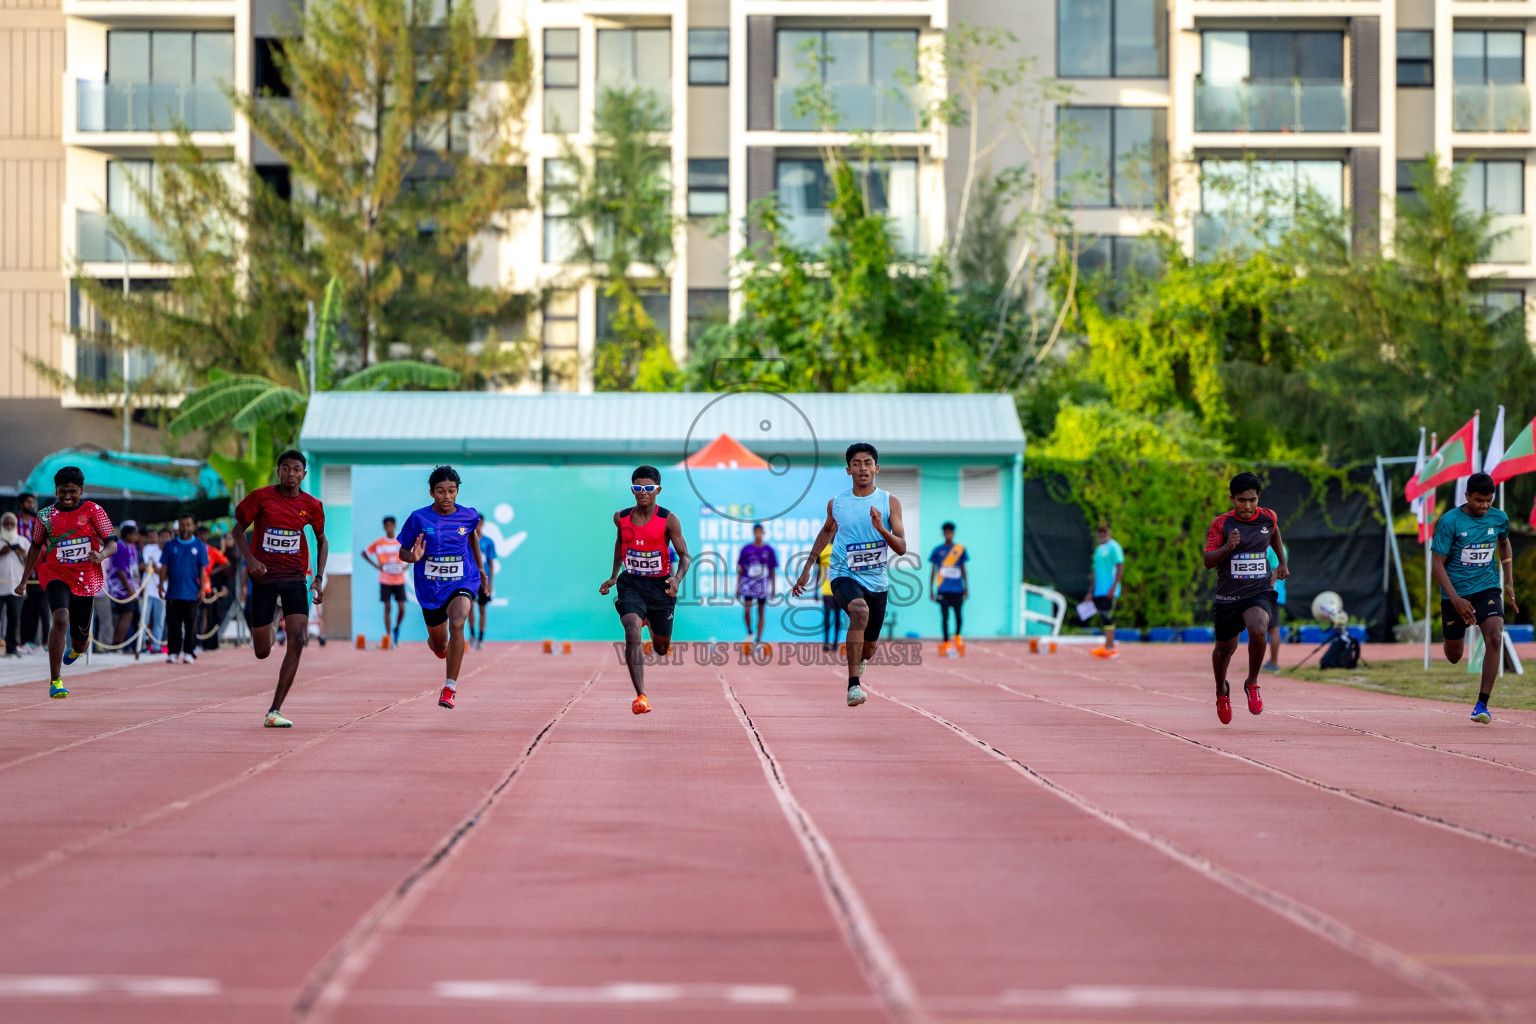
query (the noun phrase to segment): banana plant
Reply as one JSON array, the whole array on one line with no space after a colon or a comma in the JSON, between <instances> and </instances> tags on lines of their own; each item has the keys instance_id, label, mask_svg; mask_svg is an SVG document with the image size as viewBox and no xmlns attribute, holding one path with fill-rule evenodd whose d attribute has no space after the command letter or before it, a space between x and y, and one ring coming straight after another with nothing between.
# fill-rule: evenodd
<instances>
[{"instance_id":1,"label":"banana plant","mask_svg":"<svg viewBox=\"0 0 1536 1024\"><path fill-rule=\"evenodd\" d=\"M309 387L303 362L297 366L299 389L264 376L211 370L207 384L185 396L167 429L174 438L193 432L227 428L246 436L245 456L241 458L212 454L208 462L235 494L237 481L248 491L265 484L271 476L277 454L296 440L307 409ZM341 306L339 281L333 277L327 286L316 331L316 390L375 391L410 389L448 390L458 385L459 374L446 368L414 360L395 360L375 364L332 383L330 366Z\"/></svg>"}]
</instances>

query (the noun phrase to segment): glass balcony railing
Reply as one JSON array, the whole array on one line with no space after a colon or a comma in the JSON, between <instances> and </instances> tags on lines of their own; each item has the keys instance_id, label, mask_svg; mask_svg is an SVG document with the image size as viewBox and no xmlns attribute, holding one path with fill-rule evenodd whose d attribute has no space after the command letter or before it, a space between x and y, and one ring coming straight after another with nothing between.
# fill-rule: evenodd
<instances>
[{"instance_id":1,"label":"glass balcony railing","mask_svg":"<svg viewBox=\"0 0 1536 1024\"><path fill-rule=\"evenodd\" d=\"M1526 83L1455 83L1453 93L1453 130L1460 132L1525 132L1531 129L1530 94Z\"/></svg>"},{"instance_id":2,"label":"glass balcony railing","mask_svg":"<svg viewBox=\"0 0 1536 1024\"><path fill-rule=\"evenodd\" d=\"M78 80L78 130L84 132L128 132L173 131L182 123L191 131L233 131L234 112L221 83L213 81L147 82Z\"/></svg>"},{"instance_id":3,"label":"glass balcony railing","mask_svg":"<svg viewBox=\"0 0 1536 1024\"><path fill-rule=\"evenodd\" d=\"M76 237L75 258L83 262L123 262L123 248L117 240L110 235L110 224L106 213L100 211L78 210L76 214ZM147 218L139 216L129 216L121 218L134 233L155 243L155 248L148 252L132 251L131 262L162 262L164 248L157 230Z\"/></svg>"},{"instance_id":4,"label":"glass balcony railing","mask_svg":"<svg viewBox=\"0 0 1536 1024\"><path fill-rule=\"evenodd\" d=\"M833 109L832 130L851 132L866 131L916 131L919 125L917 115L903 83L876 83L870 84L826 85L826 92ZM801 108L813 105L801 101L806 97L806 86L781 82L776 85L776 128L781 131L821 131L820 110Z\"/></svg>"},{"instance_id":5,"label":"glass balcony railing","mask_svg":"<svg viewBox=\"0 0 1536 1024\"><path fill-rule=\"evenodd\" d=\"M1494 239L1490 251L1484 260L1489 263L1525 265L1532 262L1531 224L1528 218L1521 214L1494 215L1491 221L1490 232Z\"/></svg>"},{"instance_id":6,"label":"glass balcony railing","mask_svg":"<svg viewBox=\"0 0 1536 1024\"><path fill-rule=\"evenodd\" d=\"M1349 131L1350 85L1336 81L1215 84L1197 80L1195 84L1195 130L1201 132L1268 132L1272 133L1343 132Z\"/></svg>"}]
</instances>

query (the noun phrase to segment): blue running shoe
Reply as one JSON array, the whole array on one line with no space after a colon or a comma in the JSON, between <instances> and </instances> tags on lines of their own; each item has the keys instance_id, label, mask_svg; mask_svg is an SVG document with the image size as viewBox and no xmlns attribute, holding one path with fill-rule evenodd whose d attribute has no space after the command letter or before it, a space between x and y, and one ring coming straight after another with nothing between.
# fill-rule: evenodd
<instances>
[{"instance_id":1,"label":"blue running shoe","mask_svg":"<svg viewBox=\"0 0 1536 1024\"><path fill-rule=\"evenodd\" d=\"M69 692L62 682L62 680L52 680L49 685L49 696L56 699L67 698Z\"/></svg>"},{"instance_id":2,"label":"blue running shoe","mask_svg":"<svg viewBox=\"0 0 1536 1024\"><path fill-rule=\"evenodd\" d=\"M1472 721L1482 724L1487 724L1491 722L1491 715L1485 703L1480 701L1475 704L1470 716Z\"/></svg>"},{"instance_id":3,"label":"blue running shoe","mask_svg":"<svg viewBox=\"0 0 1536 1024\"><path fill-rule=\"evenodd\" d=\"M71 645L67 649L63 657L63 665L68 666L73 664L82 656L81 652L76 652Z\"/></svg>"}]
</instances>

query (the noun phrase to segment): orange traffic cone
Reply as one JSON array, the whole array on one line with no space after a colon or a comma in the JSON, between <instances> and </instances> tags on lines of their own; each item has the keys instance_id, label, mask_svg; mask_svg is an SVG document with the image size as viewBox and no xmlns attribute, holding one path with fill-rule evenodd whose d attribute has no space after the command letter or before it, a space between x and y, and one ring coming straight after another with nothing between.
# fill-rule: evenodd
<instances>
[{"instance_id":1,"label":"orange traffic cone","mask_svg":"<svg viewBox=\"0 0 1536 1024\"><path fill-rule=\"evenodd\" d=\"M388 650L391 643L391 637L387 632L383 637L381 643L381 650Z\"/></svg>"},{"instance_id":2,"label":"orange traffic cone","mask_svg":"<svg viewBox=\"0 0 1536 1024\"><path fill-rule=\"evenodd\" d=\"M1048 644L1048 649L1049 653L1054 654L1058 652L1058 646L1056 640L1051 640Z\"/></svg>"},{"instance_id":3,"label":"orange traffic cone","mask_svg":"<svg viewBox=\"0 0 1536 1024\"><path fill-rule=\"evenodd\" d=\"M562 642L562 653L568 655L572 653L572 644L569 640Z\"/></svg>"},{"instance_id":4,"label":"orange traffic cone","mask_svg":"<svg viewBox=\"0 0 1536 1024\"><path fill-rule=\"evenodd\" d=\"M938 645L938 653L939 657L946 657L950 646L948 642L941 641Z\"/></svg>"},{"instance_id":5,"label":"orange traffic cone","mask_svg":"<svg viewBox=\"0 0 1536 1024\"><path fill-rule=\"evenodd\" d=\"M958 655L963 657L966 654L964 640L957 634L954 639L954 648L958 654Z\"/></svg>"},{"instance_id":6,"label":"orange traffic cone","mask_svg":"<svg viewBox=\"0 0 1536 1024\"><path fill-rule=\"evenodd\" d=\"M1029 637L1029 649L1031 653L1039 653L1039 641L1038 637Z\"/></svg>"},{"instance_id":7,"label":"orange traffic cone","mask_svg":"<svg viewBox=\"0 0 1536 1024\"><path fill-rule=\"evenodd\" d=\"M542 640L542 649L543 653L550 654L553 650L552 641L548 639Z\"/></svg>"},{"instance_id":8,"label":"orange traffic cone","mask_svg":"<svg viewBox=\"0 0 1536 1024\"><path fill-rule=\"evenodd\" d=\"M356 649L361 650L366 649L366 637L362 634L358 634L355 639Z\"/></svg>"}]
</instances>

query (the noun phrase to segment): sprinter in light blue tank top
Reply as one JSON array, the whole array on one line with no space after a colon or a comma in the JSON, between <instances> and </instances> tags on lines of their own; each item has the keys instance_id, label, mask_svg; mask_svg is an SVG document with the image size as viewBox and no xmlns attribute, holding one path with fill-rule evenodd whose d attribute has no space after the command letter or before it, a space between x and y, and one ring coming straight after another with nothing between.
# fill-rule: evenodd
<instances>
[{"instance_id":1,"label":"sprinter in light blue tank top","mask_svg":"<svg viewBox=\"0 0 1536 1024\"><path fill-rule=\"evenodd\" d=\"M816 565L821 552L831 544L830 573L833 599L837 606L849 614L846 654L849 664L847 705L858 706L867 699L860 683L865 664L874 654L885 616L888 584L887 558L907 553L899 499L875 486L879 456L873 445L860 442L849 447L846 453L847 471L853 486L829 501L826 517L792 592L797 597L805 592L812 566Z\"/></svg>"}]
</instances>

